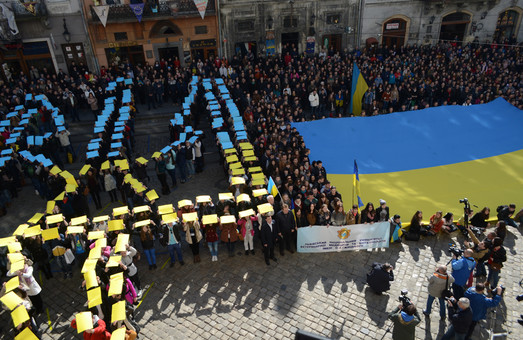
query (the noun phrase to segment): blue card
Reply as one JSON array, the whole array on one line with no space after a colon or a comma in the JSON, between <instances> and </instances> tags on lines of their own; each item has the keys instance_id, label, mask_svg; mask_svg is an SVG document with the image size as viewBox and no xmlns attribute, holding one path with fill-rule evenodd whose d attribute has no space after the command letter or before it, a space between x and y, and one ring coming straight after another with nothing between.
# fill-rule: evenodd
<instances>
[{"instance_id":1,"label":"blue card","mask_svg":"<svg viewBox=\"0 0 523 340\"><path fill-rule=\"evenodd\" d=\"M169 146L171 145L167 146L161 149L160 151L164 154L165 154L171 150L172 150L171 146Z\"/></svg>"},{"instance_id":2,"label":"blue card","mask_svg":"<svg viewBox=\"0 0 523 340\"><path fill-rule=\"evenodd\" d=\"M43 140L44 140L43 136L35 136L35 145L43 145Z\"/></svg>"},{"instance_id":3,"label":"blue card","mask_svg":"<svg viewBox=\"0 0 523 340\"><path fill-rule=\"evenodd\" d=\"M118 126L114 128L114 132L120 132L124 131L125 127L123 126Z\"/></svg>"},{"instance_id":4,"label":"blue card","mask_svg":"<svg viewBox=\"0 0 523 340\"><path fill-rule=\"evenodd\" d=\"M50 159L45 159L42 163L44 167L49 167L54 164L53 163Z\"/></svg>"},{"instance_id":5,"label":"blue card","mask_svg":"<svg viewBox=\"0 0 523 340\"><path fill-rule=\"evenodd\" d=\"M14 151L10 148L2 150L0 154L3 156L6 155L12 154L13 152Z\"/></svg>"},{"instance_id":6,"label":"blue card","mask_svg":"<svg viewBox=\"0 0 523 340\"><path fill-rule=\"evenodd\" d=\"M121 133L117 133L112 135L112 140L119 139L123 139L123 134Z\"/></svg>"},{"instance_id":7,"label":"blue card","mask_svg":"<svg viewBox=\"0 0 523 340\"><path fill-rule=\"evenodd\" d=\"M35 145L35 136L27 136L27 139L26 140L28 145Z\"/></svg>"},{"instance_id":8,"label":"blue card","mask_svg":"<svg viewBox=\"0 0 523 340\"><path fill-rule=\"evenodd\" d=\"M99 155L98 151L89 151L91 152L87 152L86 155L88 159L90 158L94 158L99 156Z\"/></svg>"},{"instance_id":9,"label":"blue card","mask_svg":"<svg viewBox=\"0 0 523 340\"><path fill-rule=\"evenodd\" d=\"M90 143L87 145L87 149L90 151L97 150L99 149L99 143Z\"/></svg>"},{"instance_id":10,"label":"blue card","mask_svg":"<svg viewBox=\"0 0 523 340\"><path fill-rule=\"evenodd\" d=\"M109 152L107 155L107 157L117 157L119 155L119 151L111 151L113 152Z\"/></svg>"},{"instance_id":11,"label":"blue card","mask_svg":"<svg viewBox=\"0 0 523 340\"><path fill-rule=\"evenodd\" d=\"M113 148L113 149L122 147L122 143L121 142L117 142L115 143L111 143L111 148Z\"/></svg>"}]
</instances>

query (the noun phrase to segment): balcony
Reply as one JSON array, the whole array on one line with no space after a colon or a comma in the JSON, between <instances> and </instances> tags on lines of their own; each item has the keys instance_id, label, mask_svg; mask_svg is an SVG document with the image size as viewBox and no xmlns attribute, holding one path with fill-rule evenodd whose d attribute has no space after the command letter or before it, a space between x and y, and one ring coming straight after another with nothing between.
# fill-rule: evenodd
<instances>
[{"instance_id":1,"label":"balcony","mask_svg":"<svg viewBox=\"0 0 523 340\"><path fill-rule=\"evenodd\" d=\"M142 21L159 20L169 18L182 18L200 16L200 15L193 1L194 0L168 0L166 1L160 1L156 11L154 11L150 3L146 2L143 10ZM110 5L107 23L134 22L137 20L135 15L130 7L126 4L117 4L113 5ZM206 16L215 15L215 0L209 0L206 11ZM93 9L94 6L91 6L91 18L90 22L95 23L101 23L98 16Z\"/></svg>"},{"instance_id":2,"label":"balcony","mask_svg":"<svg viewBox=\"0 0 523 340\"><path fill-rule=\"evenodd\" d=\"M31 20L44 18L48 16L47 8L44 1L39 0L35 0L30 2L25 0L25 2L34 8L34 14L29 11L20 1L11 1L11 7L14 13L16 20L19 21Z\"/></svg>"}]
</instances>

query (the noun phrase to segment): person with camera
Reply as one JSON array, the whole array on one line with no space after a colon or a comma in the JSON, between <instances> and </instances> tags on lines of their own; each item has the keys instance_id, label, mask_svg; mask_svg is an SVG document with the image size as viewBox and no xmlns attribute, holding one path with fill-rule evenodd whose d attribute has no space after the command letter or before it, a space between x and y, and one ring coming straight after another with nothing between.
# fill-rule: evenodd
<instances>
[{"instance_id":1,"label":"person with camera","mask_svg":"<svg viewBox=\"0 0 523 340\"><path fill-rule=\"evenodd\" d=\"M473 315L472 311L470 307L470 302L468 298L462 297L458 300L453 297L447 299L448 307L449 317L451 324L444 335L440 340L448 340L453 339L460 340L464 340L467 334L467 332L472 322Z\"/></svg>"},{"instance_id":2,"label":"person with camera","mask_svg":"<svg viewBox=\"0 0 523 340\"><path fill-rule=\"evenodd\" d=\"M431 312L432 305L435 298L438 298L440 307L440 313L441 321L444 321L446 316L445 301L445 296L449 290L450 285L454 282L454 278L449 274L447 272L447 267L444 265L438 265L435 270L434 274L430 277L428 279L429 282L428 287L429 296L428 296L426 309L422 311L424 315L429 316Z\"/></svg>"},{"instance_id":3,"label":"person with camera","mask_svg":"<svg viewBox=\"0 0 523 340\"><path fill-rule=\"evenodd\" d=\"M374 290L377 295L382 295L383 291L388 291L390 288L390 281L394 281L393 266L388 263L382 264L376 262L373 263L371 272L367 274L367 282L372 289Z\"/></svg>"},{"instance_id":4,"label":"person with camera","mask_svg":"<svg viewBox=\"0 0 523 340\"><path fill-rule=\"evenodd\" d=\"M473 249L465 249L462 257L458 259L459 255L456 251L452 251L452 258L451 262L452 268L452 275L456 281L452 285L453 296L457 299L463 297L465 289L466 284L470 275L476 266L476 260L472 257L473 253Z\"/></svg>"},{"instance_id":5,"label":"person with camera","mask_svg":"<svg viewBox=\"0 0 523 340\"><path fill-rule=\"evenodd\" d=\"M479 241L479 240L469 226L467 229L470 239L471 237L472 242L468 241L464 241L464 245L473 251L472 257L476 260L476 277L483 276L487 275L484 262L488 259L488 255L490 250L489 248L490 240L487 244L485 241Z\"/></svg>"},{"instance_id":6,"label":"person with camera","mask_svg":"<svg viewBox=\"0 0 523 340\"><path fill-rule=\"evenodd\" d=\"M470 306L473 312L472 321L465 338L467 340L471 339L475 327L478 322L482 320L486 319L486 315L488 308L496 307L501 301L501 296L503 291L503 287L497 287L494 295L492 298L488 298L485 294L485 285L482 283L477 283L475 287L470 287L465 293L465 297L470 300Z\"/></svg>"},{"instance_id":7,"label":"person with camera","mask_svg":"<svg viewBox=\"0 0 523 340\"><path fill-rule=\"evenodd\" d=\"M389 314L388 318L393 321L393 325L392 340L411 340L415 339L415 327L420 323L421 319L419 315L415 306L411 303L405 306L405 304L401 304Z\"/></svg>"},{"instance_id":8,"label":"person with camera","mask_svg":"<svg viewBox=\"0 0 523 340\"><path fill-rule=\"evenodd\" d=\"M488 262L489 271L487 279L487 284L491 287L496 287L498 283L499 279L499 275L504 262L507 260L506 251L502 245L503 242L501 238L497 237L493 241L492 246L492 250L489 257Z\"/></svg>"}]
</instances>

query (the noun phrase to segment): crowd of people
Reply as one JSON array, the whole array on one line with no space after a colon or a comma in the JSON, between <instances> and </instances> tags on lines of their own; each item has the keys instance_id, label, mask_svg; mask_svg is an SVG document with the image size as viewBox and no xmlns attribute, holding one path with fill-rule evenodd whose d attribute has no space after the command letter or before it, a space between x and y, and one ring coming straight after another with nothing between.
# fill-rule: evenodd
<instances>
[{"instance_id":1,"label":"crowd of people","mask_svg":"<svg viewBox=\"0 0 523 340\"><path fill-rule=\"evenodd\" d=\"M185 265L182 248L189 246L195 263L201 262L200 249L203 242L208 246L212 261L217 261L220 241L225 244L229 256L235 256L235 244L243 241L245 255L255 254L255 241L260 243L266 265L277 260L274 247L278 246L281 257L296 250L297 229L314 225L347 225L391 221L391 241L418 240L441 232L453 233L459 230L471 238L463 257L452 262L454 295L465 307L464 287L472 285L471 272L475 267L477 276L486 276L485 264L489 268L487 290L497 287L504 256L503 239L508 225L518 227L513 218L515 205L501 206L497 212L499 221L484 240L479 240L472 227L489 228L490 210L487 208L475 214L470 210L470 228L463 221L453 221L453 214L438 211L424 225L422 212L417 210L407 231L402 225L400 215L391 215L384 199L376 210L371 202L360 211L357 205L345 207L340 193L328 180L322 161L310 161L309 152L299 132L288 123L294 121L351 115L348 108L353 63L357 63L369 85L369 90L363 97L364 115L414 110L428 106L482 104L500 96L521 108L521 58L518 47L501 45L434 46L407 46L398 49L380 49L376 54L357 51L346 53L316 56L299 55L290 47L283 55L257 59L236 56L229 61L220 59L195 62L184 69L177 60L159 61L154 66L125 64L102 69L99 76L90 74L83 65L73 66L69 75L60 70L57 75L35 69L28 77L22 74L0 91L0 113L3 121L20 104L24 110L35 108L1 170L0 202L3 213L26 179L30 179L38 195L55 203L49 204L46 214L36 214L12 241L14 252L23 254L23 266L12 271L13 262L4 254L1 256L2 272L22 278L20 286L7 291L5 283L2 295L12 291L21 299L32 318L17 326L17 333L27 328L38 334L37 315L42 312L43 300L32 270L41 270L48 280L53 276L49 262L54 257L66 279L73 276L72 263L82 267L94 258L95 281L102 288L102 302L91 309L94 332L116 331L125 323L126 332L135 336L139 327L133 322L132 307L124 320L110 321L111 306L120 301L136 304L143 291L134 259L140 250L145 254L150 270L156 269L156 241L167 248L172 268L178 262ZM224 77L233 101L240 110L249 138L236 138L225 98L219 98L220 110L226 119L222 127L213 128L213 133L228 132L234 140L234 148L240 150L240 143L250 143L256 156L256 161L241 161L244 168L260 167L266 177L273 179L279 194L276 198L264 190L265 184L254 184L252 173L244 173L245 184L233 184L233 170L226 161L226 148L221 148L222 162L231 182L229 196L220 197L215 205L210 197L196 197L196 204L186 200L178 202L178 211L170 204L157 206L157 195L148 188L147 160L133 153L134 116L139 113L137 103L154 108L171 102L178 105L191 92L191 76ZM50 118L53 112L37 101L27 104L27 94L44 95L69 121L83 120L79 108L89 108L97 120L106 106L106 99L115 96L116 110L129 105L130 118L126 119L116 155L110 156L111 135L118 117L95 136L101 140L100 153L89 161L88 171L73 180L77 183L71 189L69 175L62 173L64 163L74 161L77 157L69 139L69 130L61 129ZM162 195L169 195L168 175L174 187L203 169L202 139L177 144L174 148L153 157ZM107 191L111 202L116 202L120 190L124 210L114 210L111 217L101 219L90 211L87 197L91 195L95 208L101 208L100 192ZM197 127L200 120L210 117L210 107L201 104L202 96L181 125ZM47 241L41 234L24 237L26 228L58 229L58 237ZM119 294L108 294L113 274L124 273ZM20 155L25 149L33 154L43 154L59 169ZM170 124L170 143L178 141L181 131L178 124ZM442 296L430 288L426 312L429 315L433 300ZM40 145L28 145L27 136L46 136ZM4 143L14 131L7 126L2 133ZM132 91L132 101L121 101L125 90ZM9 117L12 127L18 127L22 117ZM49 224L49 216L62 214L63 219ZM437 267L438 279L446 276L446 269ZM101 230L101 238L92 238L87 235ZM404 315L409 320L415 313L411 308ZM84 277L84 285L95 286L92 280ZM213 82L212 91L219 97L218 85ZM130 235L127 242L118 243L122 235ZM393 280L392 267L383 268ZM522 210L515 217L520 224L523 218ZM12 149L12 144L2 143L2 149ZM473 268L461 262L473 259ZM106 239L106 245L99 245L97 239ZM477 279L476 292L483 292ZM91 259L93 249L101 253ZM131 81L116 81L120 77Z\"/></svg>"}]
</instances>

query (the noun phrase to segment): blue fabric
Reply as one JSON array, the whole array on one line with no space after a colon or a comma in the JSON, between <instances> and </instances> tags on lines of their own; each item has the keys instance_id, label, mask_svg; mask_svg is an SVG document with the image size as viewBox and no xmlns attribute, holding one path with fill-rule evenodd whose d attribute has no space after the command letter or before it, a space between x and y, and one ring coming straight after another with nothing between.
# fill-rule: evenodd
<instances>
[{"instance_id":1,"label":"blue fabric","mask_svg":"<svg viewBox=\"0 0 523 340\"><path fill-rule=\"evenodd\" d=\"M452 259L452 276L454 277L456 285L463 286L465 285L469 277L475 266L476 262L471 258L468 259L464 257L458 259Z\"/></svg>"},{"instance_id":2,"label":"blue fabric","mask_svg":"<svg viewBox=\"0 0 523 340\"><path fill-rule=\"evenodd\" d=\"M487 309L497 306L501 301L501 296L497 295L492 298L488 298L488 297L482 294L477 293L474 287L470 287L465 293L464 296L470 300L470 306L472 310L473 314L472 321L478 321L486 318Z\"/></svg>"},{"instance_id":3,"label":"blue fabric","mask_svg":"<svg viewBox=\"0 0 523 340\"><path fill-rule=\"evenodd\" d=\"M292 123L292 126L297 128L311 152L310 160L321 159L328 172L334 174L353 174L352 159L357 159L360 174L368 174L394 172L446 165L500 155L523 149L523 140L520 136L523 123L522 111L500 98L486 104L467 106L444 106L371 117L331 118L316 121Z\"/></svg>"},{"instance_id":4,"label":"blue fabric","mask_svg":"<svg viewBox=\"0 0 523 340\"><path fill-rule=\"evenodd\" d=\"M413 320L414 318L414 316L413 315L409 315L405 312L403 311L402 310L401 315L404 321L409 322Z\"/></svg>"}]
</instances>

